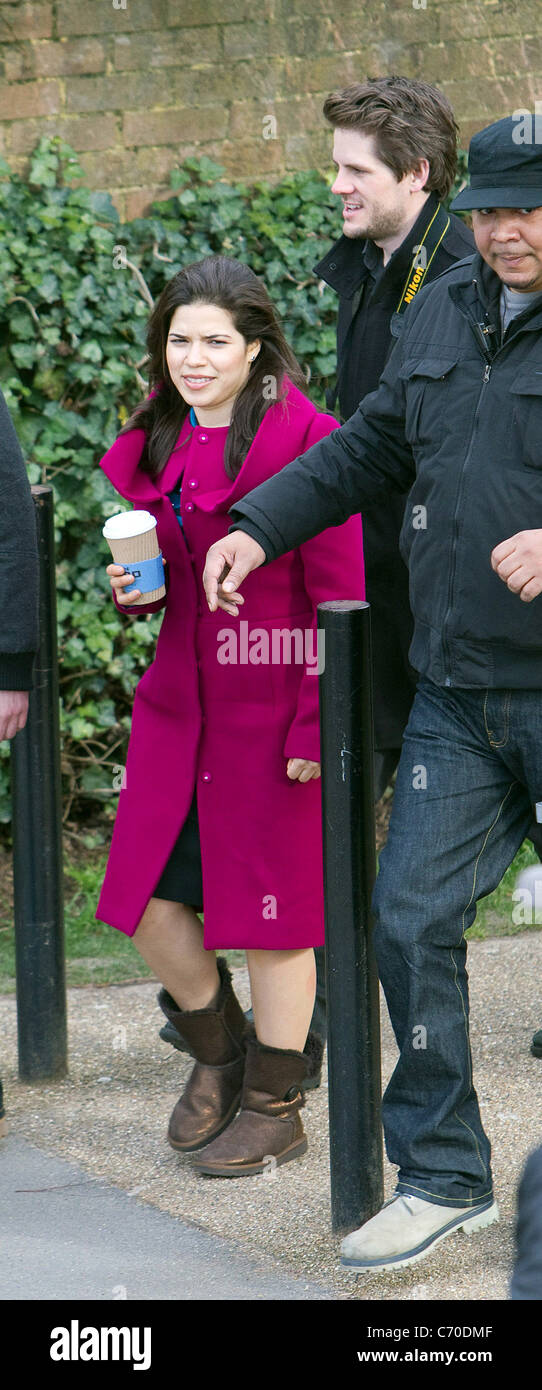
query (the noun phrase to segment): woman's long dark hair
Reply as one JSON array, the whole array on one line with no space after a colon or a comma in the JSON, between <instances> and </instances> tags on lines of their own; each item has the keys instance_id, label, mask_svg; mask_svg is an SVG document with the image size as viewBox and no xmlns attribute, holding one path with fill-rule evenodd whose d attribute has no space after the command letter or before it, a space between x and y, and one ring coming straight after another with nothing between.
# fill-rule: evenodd
<instances>
[{"instance_id":1,"label":"woman's long dark hair","mask_svg":"<svg viewBox=\"0 0 542 1390\"><path fill-rule=\"evenodd\" d=\"M226 442L224 465L228 477L235 478L267 410L276 400L284 398L284 376L302 389L307 385L301 368L285 339L276 311L262 282L252 270L235 259L214 255L184 267L166 284L151 314L147 328L148 380L157 393L137 407L121 433L144 427L146 440L139 467L153 478L158 474L169 458L190 407L183 399L171 380L166 359L166 347L172 316L178 307L200 302L214 305L230 313L235 327L247 344L260 339L262 347L250 368L249 377L236 398Z\"/></svg>"}]
</instances>

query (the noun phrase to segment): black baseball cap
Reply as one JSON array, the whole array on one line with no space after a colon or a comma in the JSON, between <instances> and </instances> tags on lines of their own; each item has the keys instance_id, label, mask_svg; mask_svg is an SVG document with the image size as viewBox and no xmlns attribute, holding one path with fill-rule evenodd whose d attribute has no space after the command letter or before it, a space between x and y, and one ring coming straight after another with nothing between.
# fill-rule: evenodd
<instances>
[{"instance_id":1,"label":"black baseball cap","mask_svg":"<svg viewBox=\"0 0 542 1390\"><path fill-rule=\"evenodd\" d=\"M474 135L470 143L468 162L469 184L455 197L450 206L453 211L501 207L528 208L542 207L542 140L536 140L537 135L542 133L542 117L521 110L492 124Z\"/></svg>"}]
</instances>

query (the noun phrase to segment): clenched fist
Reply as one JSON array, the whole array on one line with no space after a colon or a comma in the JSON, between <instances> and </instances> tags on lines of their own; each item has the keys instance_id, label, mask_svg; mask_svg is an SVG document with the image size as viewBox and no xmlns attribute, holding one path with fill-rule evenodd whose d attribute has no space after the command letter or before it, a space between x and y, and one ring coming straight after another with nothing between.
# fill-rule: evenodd
<instances>
[{"instance_id":1,"label":"clenched fist","mask_svg":"<svg viewBox=\"0 0 542 1390\"><path fill-rule=\"evenodd\" d=\"M310 760L294 758L290 758L287 763L287 775L292 780L298 780L301 782L306 782L310 780L319 778L321 774L321 763Z\"/></svg>"},{"instance_id":2,"label":"clenched fist","mask_svg":"<svg viewBox=\"0 0 542 1390\"><path fill-rule=\"evenodd\" d=\"M511 592L519 595L523 602L530 602L542 592L542 529L522 531L499 544L491 554L492 567Z\"/></svg>"}]
</instances>

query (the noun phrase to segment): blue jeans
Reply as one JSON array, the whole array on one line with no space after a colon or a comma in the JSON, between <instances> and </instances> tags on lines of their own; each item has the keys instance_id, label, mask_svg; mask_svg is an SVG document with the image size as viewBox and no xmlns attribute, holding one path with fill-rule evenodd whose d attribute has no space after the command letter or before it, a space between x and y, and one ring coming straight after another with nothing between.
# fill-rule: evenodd
<instances>
[{"instance_id":1,"label":"blue jeans","mask_svg":"<svg viewBox=\"0 0 542 1390\"><path fill-rule=\"evenodd\" d=\"M534 803L542 800L542 692L531 690L449 690L421 678L404 736L387 844L382 852L374 899L376 956L400 1055L383 1100L383 1120L388 1158L399 1167L397 1190L446 1206L474 1206L488 1202L492 1192L489 1140L484 1132L472 1076L465 932L475 919L477 901L496 888L527 833Z\"/></svg>"}]
</instances>

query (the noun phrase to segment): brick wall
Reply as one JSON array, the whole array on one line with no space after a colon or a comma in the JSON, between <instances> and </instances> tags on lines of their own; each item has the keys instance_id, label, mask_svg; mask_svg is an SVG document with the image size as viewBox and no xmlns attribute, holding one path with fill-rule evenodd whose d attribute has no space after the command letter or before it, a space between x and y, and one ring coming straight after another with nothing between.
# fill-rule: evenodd
<instances>
[{"instance_id":1,"label":"brick wall","mask_svg":"<svg viewBox=\"0 0 542 1390\"><path fill-rule=\"evenodd\" d=\"M0 151L14 169L25 170L30 152L43 133L60 134L79 152L89 186L109 189L122 213L131 218L147 208L151 199L167 189L170 169L185 156L203 152L223 164L232 176L279 175L283 170L329 166L329 133L321 114L322 99L333 88L364 77L396 72L431 81L445 89L456 110L465 144L473 130L519 107L534 109L535 99L542 99L542 6L539 0L331 0L28 0L0 0Z\"/></svg>"}]
</instances>

